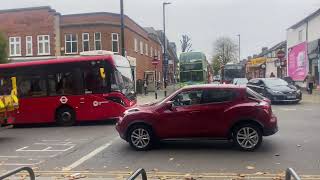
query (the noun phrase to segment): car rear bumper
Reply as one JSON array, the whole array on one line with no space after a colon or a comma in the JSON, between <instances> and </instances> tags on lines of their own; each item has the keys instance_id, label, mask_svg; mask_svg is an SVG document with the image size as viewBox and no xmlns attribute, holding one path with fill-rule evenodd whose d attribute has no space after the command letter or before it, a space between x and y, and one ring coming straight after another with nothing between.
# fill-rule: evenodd
<instances>
[{"instance_id":1,"label":"car rear bumper","mask_svg":"<svg viewBox=\"0 0 320 180\"><path fill-rule=\"evenodd\" d=\"M277 117L273 115L270 120L271 123L272 121L272 126L270 127L264 127L263 131L263 135L265 136L269 136L274 134L278 132L279 128L278 130L277 119Z\"/></svg>"}]
</instances>

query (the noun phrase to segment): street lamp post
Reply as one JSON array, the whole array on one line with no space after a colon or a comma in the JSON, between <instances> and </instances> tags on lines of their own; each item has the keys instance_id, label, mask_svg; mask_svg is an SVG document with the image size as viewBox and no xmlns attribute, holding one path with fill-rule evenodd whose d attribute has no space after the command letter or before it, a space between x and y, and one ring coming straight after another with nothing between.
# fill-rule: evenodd
<instances>
[{"instance_id":1,"label":"street lamp post","mask_svg":"<svg viewBox=\"0 0 320 180\"><path fill-rule=\"evenodd\" d=\"M169 2L163 2L163 39L164 45L163 43L164 50L163 55L164 61L163 65L164 63L164 89L165 87L164 93L165 98L167 95L167 79L168 63L168 59L166 51L167 50L166 33L166 18L165 9L166 5L172 4Z\"/></svg>"},{"instance_id":2,"label":"street lamp post","mask_svg":"<svg viewBox=\"0 0 320 180\"><path fill-rule=\"evenodd\" d=\"M152 62L152 63L155 67L155 74L154 78L155 80L155 99L157 99L157 66L159 62L158 57L156 56L154 56L154 58Z\"/></svg>"},{"instance_id":3,"label":"street lamp post","mask_svg":"<svg viewBox=\"0 0 320 180\"><path fill-rule=\"evenodd\" d=\"M124 30L125 27L124 22L124 7L123 0L120 0L120 7L121 15L120 13L121 23L121 54L124 58L126 54L125 49L125 45Z\"/></svg>"},{"instance_id":4,"label":"street lamp post","mask_svg":"<svg viewBox=\"0 0 320 180\"><path fill-rule=\"evenodd\" d=\"M238 43L239 48L238 46L239 50L238 48L239 51L238 54L239 52L239 64L241 60L241 35L240 34L236 35L238 36L238 41L239 45Z\"/></svg>"}]
</instances>

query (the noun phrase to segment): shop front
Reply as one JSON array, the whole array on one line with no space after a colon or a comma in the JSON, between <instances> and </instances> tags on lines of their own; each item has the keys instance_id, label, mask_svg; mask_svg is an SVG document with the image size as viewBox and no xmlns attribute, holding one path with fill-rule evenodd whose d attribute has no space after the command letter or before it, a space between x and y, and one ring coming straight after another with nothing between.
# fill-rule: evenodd
<instances>
[{"instance_id":1,"label":"shop front","mask_svg":"<svg viewBox=\"0 0 320 180\"><path fill-rule=\"evenodd\" d=\"M288 69L288 76L289 76L295 81L302 82L305 78L308 72L308 67L309 65L307 53L307 45L306 41L295 46L289 48L288 51L288 61L287 65Z\"/></svg>"},{"instance_id":2,"label":"shop front","mask_svg":"<svg viewBox=\"0 0 320 180\"><path fill-rule=\"evenodd\" d=\"M319 73L320 61L320 41L319 39L308 43L308 52L309 66L309 70L315 78L317 82L317 85L319 85L319 81L320 81L319 77L320 77Z\"/></svg>"},{"instance_id":3,"label":"shop front","mask_svg":"<svg viewBox=\"0 0 320 180\"><path fill-rule=\"evenodd\" d=\"M266 72L265 77L272 77L272 74L274 77L278 77L276 62L277 59L275 58L268 58L266 61Z\"/></svg>"},{"instance_id":4,"label":"shop front","mask_svg":"<svg viewBox=\"0 0 320 180\"><path fill-rule=\"evenodd\" d=\"M265 78L266 72L266 60L268 60L264 57L258 57L260 58L255 58L248 61L246 65L247 73L247 77L248 79L257 78Z\"/></svg>"}]
</instances>

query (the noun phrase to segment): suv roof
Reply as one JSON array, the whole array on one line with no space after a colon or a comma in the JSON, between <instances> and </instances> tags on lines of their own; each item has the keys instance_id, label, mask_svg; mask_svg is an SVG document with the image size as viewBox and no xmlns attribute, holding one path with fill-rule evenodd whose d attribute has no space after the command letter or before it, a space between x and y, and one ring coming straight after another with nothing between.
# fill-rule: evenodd
<instances>
[{"instance_id":1,"label":"suv roof","mask_svg":"<svg viewBox=\"0 0 320 180\"><path fill-rule=\"evenodd\" d=\"M230 84L203 84L201 85L191 85L183 87L182 89L209 89L207 88L214 89L246 89L246 86L242 86Z\"/></svg>"}]
</instances>

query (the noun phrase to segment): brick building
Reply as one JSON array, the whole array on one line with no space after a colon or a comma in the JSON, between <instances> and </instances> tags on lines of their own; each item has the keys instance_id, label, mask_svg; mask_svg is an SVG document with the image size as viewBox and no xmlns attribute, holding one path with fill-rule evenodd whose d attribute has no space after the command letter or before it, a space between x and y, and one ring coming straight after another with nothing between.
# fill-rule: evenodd
<instances>
[{"instance_id":1,"label":"brick building","mask_svg":"<svg viewBox=\"0 0 320 180\"><path fill-rule=\"evenodd\" d=\"M62 15L50 7L46 6L40 7L5 10L0 10L0 31L4 32L8 39L8 45L9 59L13 61L21 61L52 58L59 56L70 56L78 55L80 52L92 50L107 50L116 53L121 53L120 40L120 15L112 13L102 12L78 14ZM126 54L133 68L134 79L140 82L145 79L148 79L149 90L153 90L155 81L155 67L151 62L156 58L161 61L157 67L157 80L162 80L162 62L161 58L162 48L159 39L151 32L147 31L127 16L125 16L125 44Z\"/></svg>"}]
</instances>

